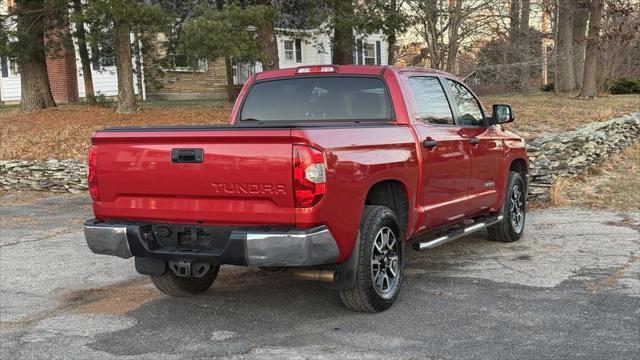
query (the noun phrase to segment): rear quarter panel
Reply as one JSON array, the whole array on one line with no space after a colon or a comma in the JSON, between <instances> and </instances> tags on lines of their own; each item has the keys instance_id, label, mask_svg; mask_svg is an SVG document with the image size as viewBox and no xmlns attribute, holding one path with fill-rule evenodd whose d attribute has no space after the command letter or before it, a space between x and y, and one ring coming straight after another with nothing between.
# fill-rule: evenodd
<instances>
[{"instance_id":1,"label":"rear quarter panel","mask_svg":"<svg viewBox=\"0 0 640 360\"><path fill-rule=\"evenodd\" d=\"M292 143L308 145L324 151L327 170L327 193L317 205L311 208L299 208L295 210L296 225L301 228L324 224L330 228L340 250L339 262L346 260L351 253L358 232L367 194L370 188L378 182L391 179L401 181L408 199L408 220L407 229L413 229L416 223L415 202L419 179L419 162L414 138L410 128L406 125L356 126L351 125L338 128L296 129L292 131Z\"/></svg>"}]
</instances>

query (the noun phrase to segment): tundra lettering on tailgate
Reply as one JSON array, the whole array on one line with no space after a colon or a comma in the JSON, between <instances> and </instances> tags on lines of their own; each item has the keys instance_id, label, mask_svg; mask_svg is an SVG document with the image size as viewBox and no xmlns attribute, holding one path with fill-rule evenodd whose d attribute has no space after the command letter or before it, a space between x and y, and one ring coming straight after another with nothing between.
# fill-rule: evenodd
<instances>
[{"instance_id":1,"label":"tundra lettering on tailgate","mask_svg":"<svg viewBox=\"0 0 640 360\"><path fill-rule=\"evenodd\" d=\"M215 193L220 194L253 194L286 195L286 188L284 184L258 183L234 183L212 182L211 185L213 188Z\"/></svg>"}]
</instances>

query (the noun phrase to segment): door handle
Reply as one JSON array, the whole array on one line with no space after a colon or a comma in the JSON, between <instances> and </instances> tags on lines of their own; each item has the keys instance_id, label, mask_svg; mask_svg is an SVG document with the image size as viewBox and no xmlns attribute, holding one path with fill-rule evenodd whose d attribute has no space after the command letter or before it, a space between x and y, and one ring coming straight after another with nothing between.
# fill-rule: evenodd
<instances>
[{"instance_id":1,"label":"door handle","mask_svg":"<svg viewBox=\"0 0 640 360\"><path fill-rule=\"evenodd\" d=\"M479 144L480 141L481 140L475 137L473 137L469 139L471 145L475 145Z\"/></svg>"},{"instance_id":2,"label":"door handle","mask_svg":"<svg viewBox=\"0 0 640 360\"><path fill-rule=\"evenodd\" d=\"M431 149L437 147L438 143L436 140L431 139L427 139L423 141L423 146L426 148Z\"/></svg>"},{"instance_id":3,"label":"door handle","mask_svg":"<svg viewBox=\"0 0 640 360\"><path fill-rule=\"evenodd\" d=\"M171 159L173 163L203 163L204 154L203 149L191 149L172 149L171 154Z\"/></svg>"}]
</instances>

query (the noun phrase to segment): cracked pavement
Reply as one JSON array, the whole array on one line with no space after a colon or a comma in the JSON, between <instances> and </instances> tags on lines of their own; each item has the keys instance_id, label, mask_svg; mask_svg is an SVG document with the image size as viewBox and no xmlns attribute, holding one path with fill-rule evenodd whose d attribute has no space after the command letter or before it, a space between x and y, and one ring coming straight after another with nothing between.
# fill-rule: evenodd
<instances>
[{"instance_id":1,"label":"cracked pavement","mask_svg":"<svg viewBox=\"0 0 640 360\"><path fill-rule=\"evenodd\" d=\"M507 244L488 242L483 234L450 243L429 252L419 253L409 250L402 293L393 308L381 314L358 314L344 309L335 293L316 283L298 281L283 274L238 267L224 266L215 284L205 295L188 298L172 298L159 294L145 277L135 273L133 261L92 254L85 244L81 224L92 214L86 196L63 195L12 203L7 195L0 197L0 359L129 359L218 358L241 359L282 358L288 359L412 358L420 359L581 358L627 359L640 357L640 214L571 209L540 210L529 213L526 234L520 241Z\"/></svg>"}]
</instances>

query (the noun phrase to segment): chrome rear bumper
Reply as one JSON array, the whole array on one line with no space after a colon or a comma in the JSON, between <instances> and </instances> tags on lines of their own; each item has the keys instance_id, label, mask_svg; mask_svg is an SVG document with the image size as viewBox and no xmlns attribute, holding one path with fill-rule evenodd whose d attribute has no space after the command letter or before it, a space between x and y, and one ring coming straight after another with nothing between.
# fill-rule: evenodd
<instances>
[{"instance_id":1,"label":"chrome rear bumper","mask_svg":"<svg viewBox=\"0 0 640 360\"><path fill-rule=\"evenodd\" d=\"M128 258L135 256L154 258L166 261L177 260L190 260L220 264L229 264L251 266L309 266L335 263L339 253L337 245L328 228L324 226L307 229L232 228L204 227L193 226L194 229L204 229L226 234L219 237L211 248L186 248L164 243L153 234L153 224L102 222L93 219L87 221L84 228L87 244L94 253Z\"/></svg>"}]
</instances>

